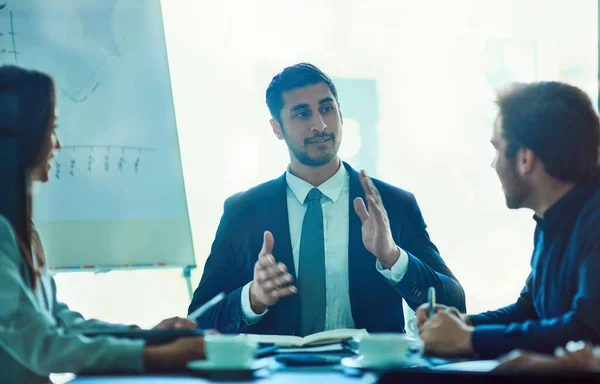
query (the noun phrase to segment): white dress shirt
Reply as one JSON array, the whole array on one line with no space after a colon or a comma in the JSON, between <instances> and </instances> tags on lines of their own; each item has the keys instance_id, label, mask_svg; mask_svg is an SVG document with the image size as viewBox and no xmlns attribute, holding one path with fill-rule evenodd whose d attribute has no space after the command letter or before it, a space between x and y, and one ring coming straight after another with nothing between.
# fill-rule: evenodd
<instances>
[{"instance_id":1,"label":"white dress shirt","mask_svg":"<svg viewBox=\"0 0 600 384\"><path fill-rule=\"evenodd\" d=\"M339 170L329 179L317 187L323 195L321 199L321 205L323 210L325 253L326 287L326 317L325 330L344 328L354 328L354 322L351 311L349 289L348 262L349 230L349 215L356 212L350 212L349 191L349 175L342 163ZM298 274L301 235L303 221L307 208L304 204L307 195L313 187L311 184L293 175L288 169L286 173L287 191L287 204L291 243L295 270ZM408 267L408 255L402 249L400 257L391 269L387 270L376 260L375 267L392 284L396 284L401 281ZM241 299L242 310L244 321L248 324L256 323L267 313L268 309L259 315L253 312L250 303L249 289L251 282L242 289ZM278 255L273 255L276 260Z\"/></svg>"}]
</instances>

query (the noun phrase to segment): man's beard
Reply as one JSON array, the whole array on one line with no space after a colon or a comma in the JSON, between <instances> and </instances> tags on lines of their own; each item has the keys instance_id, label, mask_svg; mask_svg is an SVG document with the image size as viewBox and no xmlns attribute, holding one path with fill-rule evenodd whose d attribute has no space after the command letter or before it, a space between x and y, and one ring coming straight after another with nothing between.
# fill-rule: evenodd
<instances>
[{"instance_id":1,"label":"man's beard","mask_svg":"<svg viewBox=\"0 0 600 384\"><path fill-rule=\"evenodd\" d=\"M308 152L297 147L290 141L283 130L284 138L288 147L298 161L305 166L316 167L325 165L332 161L337 155L339 147L339 143L336 142L336 136L332 133L317 135L304 140L304 148L308 147L311 140L322 138L329 138L334 150L330 153L324 153L323 155L316 157L311 157Z\"/></svg>"},{"instance_id":2,"label":"man's beard","mask_svg":"<svg viewBox=\"0 0 600 384\"><path fill-rule=\"evenodd\" d=\"M503 181L506 204L509 209L516 209L523 208L525 202L529 195L530 187L520 178L516 169L516 159L509 160L509 165L507 173L505 176Z\"/></svg>"}]
</instances>

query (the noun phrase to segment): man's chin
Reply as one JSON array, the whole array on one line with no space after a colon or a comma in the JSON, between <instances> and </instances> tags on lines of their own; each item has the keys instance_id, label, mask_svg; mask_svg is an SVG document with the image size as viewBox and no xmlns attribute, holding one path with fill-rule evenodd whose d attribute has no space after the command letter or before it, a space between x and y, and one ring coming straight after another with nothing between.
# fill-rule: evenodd
<instances>
[{"instance_id":1,"label":"man's chin","mask_svg":"<svg viewBox=\"0 0 600 384\"><path fill-rule=\"evenodd\" d=\"M522 208L522 199L518 197L512 196L505 196L507 209L508 208L511 209L517 209Z\"/></svg>"},{"instance_id":2,"label":"man's chin","mask_svg":"<svg viewBox=\"0 0 600 384\"><path fill-rule=\"evenodd\" d=\"M335 159L335 155L331 156L330 154L330 156L312 157L306 157L304 158L300 161L303 165L313 167L320 167L328 164Z\"/></svg>"}]
</instances>

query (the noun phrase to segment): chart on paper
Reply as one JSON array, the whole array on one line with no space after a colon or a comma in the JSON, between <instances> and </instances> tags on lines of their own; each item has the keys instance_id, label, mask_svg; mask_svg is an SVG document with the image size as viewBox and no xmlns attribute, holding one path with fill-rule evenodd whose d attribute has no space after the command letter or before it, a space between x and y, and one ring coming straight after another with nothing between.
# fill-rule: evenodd
<instances>
[{"instance_id":1,"label":"chart on paper","mask_svg":"<svg viewBox=\"0 0 600 384\"><path fill-rule=\"evenodd\" d=\"M67 177L72 177L89 175L93 172L102 172L107 173L112 172L120 174L138 175L144 165L142 158L149 152L155 151L155 148L149 148L132 146L108 145L79 145L77 146L63 146L56 158L52 176L56 180Z\"/></svg>"},{"instance_id":2,"label":"chart on paper","mask_svg":"<svg viewBox=\"0 0 600 384\"><path fill-rule=\"evenodd\" d=\"M34 219L50 256L50 267L62 267L76 265L126 265L144 263L194 265L194 261L164 32L160 0L0 0L0 65L15 65L48 73L55 80L57 99L57 131L62 147L52 161L49 181L34 188Z\"/></svg>"},{"instance_id":3,"label":"chart on paper","mask_svg":"<svg viewBox=\"0 0 600 384\"><path fill-rule=\"evenodd\" d=\"M63 147L52 164L51 182L40 187L35 208L36 218L40 220L76 220L159 217L170 218L186 215L186 209L176 128L159 2L138 2L111 0L100 2L88 0L59 0L50 2L42 0L8 0L0 4L0 64L13 64L46 72L55 79L58 97L58 131ZM122 200L111 198L117 190Z\"/></svg>"}]
</instances>

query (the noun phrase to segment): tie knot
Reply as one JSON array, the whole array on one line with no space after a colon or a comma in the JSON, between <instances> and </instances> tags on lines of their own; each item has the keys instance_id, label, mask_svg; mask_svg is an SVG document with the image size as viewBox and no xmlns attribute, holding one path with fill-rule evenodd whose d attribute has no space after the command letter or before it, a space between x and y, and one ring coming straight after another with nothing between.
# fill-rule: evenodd
<instances>
[{"instance_id":1,"label":"tie knot","mask_svg":"<svg viewBox=\"0 0 600 384\"><path fill-rule=\"evenodd\" d=\"M305 200L305 203L308 203L316 201L319 202L322 195L322 194L319 189L315 188L314 188L310 190Z\"/></svg>"}]
</instances>

